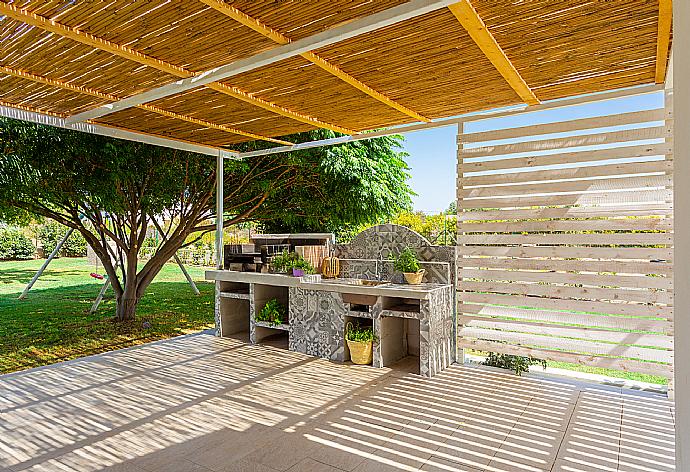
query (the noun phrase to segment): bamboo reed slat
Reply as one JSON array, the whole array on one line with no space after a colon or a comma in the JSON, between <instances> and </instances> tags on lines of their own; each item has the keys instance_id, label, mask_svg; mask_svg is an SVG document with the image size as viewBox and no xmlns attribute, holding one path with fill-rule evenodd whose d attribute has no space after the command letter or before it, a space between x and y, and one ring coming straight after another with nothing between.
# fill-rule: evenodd
<instances>
[{"instance_id":1,"label":"bamboo reed slat","mask_svg":"<svg viewBox=\"0 0 690 472\"><path fill-rule=\"evenodd\" d=\"M48 2L29 0L14 4L66 28L52 33L5 16L0 19L0 64L124 98L276 47L273 41L198 1L183 2L114 0L107 2ZM530 89L543 100L653 82L655 73L659 5L654 2L531 2L476 0L471 3L490 33ZM346 72L367 86L425 117L436 119L512 104L522 101L450 11L446 8L313 51L337 70ZM234 77L203 92L167 97L167 111L244 130L257 135L277 137L322 126L308 116L347 130L362 130L407 123L413 120L302 58L293 58ZM235 2L231 5L294 41L403 3L402 0L356 0L348 2L304 1L296 8L293 2ZM55 91L48 87L22 87L2 80L0 90L8 101L68 115L102 105L101 100L78 98L68 90ZM112 126L157 131L144 114L124 113L121 122L110 116L103 121ZM190 129L181 128L179 139L195 138ZM559 125L548 125L536 134L559 129ZM211 140L212 132L197 133ZM642 114L625 119L643 119Z\"/></svg>"}]
</instances>

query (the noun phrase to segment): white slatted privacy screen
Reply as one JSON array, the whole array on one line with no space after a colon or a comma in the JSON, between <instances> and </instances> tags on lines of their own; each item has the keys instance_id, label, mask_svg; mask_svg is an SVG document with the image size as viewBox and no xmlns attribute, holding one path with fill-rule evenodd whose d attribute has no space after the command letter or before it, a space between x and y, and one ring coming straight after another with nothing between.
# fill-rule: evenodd
<instances>
[{"instance_id":1,"label":"white slatted privacy screen","mask_svg":"<svg viewBox=\"0 0 690 472\"><path fill-rule=\"evenodd\" d=\"M459 347L534 357L671 377L673 356L672 213L672 118L670 107L475 133L458 134L458 292Z\"/></svg>"}]
</instances>

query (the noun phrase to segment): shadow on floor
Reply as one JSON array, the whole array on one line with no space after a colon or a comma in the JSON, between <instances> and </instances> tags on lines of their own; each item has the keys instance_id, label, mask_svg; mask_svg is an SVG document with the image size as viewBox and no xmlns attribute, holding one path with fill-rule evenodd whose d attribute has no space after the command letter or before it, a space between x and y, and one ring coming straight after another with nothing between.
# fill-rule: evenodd
<instances>
[{"instance_id":1,"label":"shadow on floor","mask_svg":"<svg viewBox=\"0 0 690 472\"><path fill-rule=\"evenodd\" d=\"M204 334L177 338L58 365L0 377L2 424L0 466L11 470L50 471L172 472L285 471L468 471L517 472L614 470L663 472L673 470L673 409L663 396L571 381L522 378L508 373L477 367L453 366L431 380L397 370L341 365L270 346L251 346L234 339L221 339Z\"/></svg>"}]
</instances>

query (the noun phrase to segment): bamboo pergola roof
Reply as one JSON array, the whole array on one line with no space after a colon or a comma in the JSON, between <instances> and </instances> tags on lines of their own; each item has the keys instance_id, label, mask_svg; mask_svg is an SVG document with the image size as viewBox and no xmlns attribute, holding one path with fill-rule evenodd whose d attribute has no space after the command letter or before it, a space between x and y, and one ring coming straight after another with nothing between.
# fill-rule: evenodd
<instances>
[{"instance_id":1,"label":"bamboo pergola roof","mask_svg":"<svg viewBox=\"0 0 690 472\"><path fill-rule=\"evenodd\" d=\"M431 122L465 113L524 103L533 105L547 100L657 82L665 79L671 39L671 0L473 0L469 1L333 0L292 1L153 0L142 1L0 0L0 105L4 109L21 109L73 123L85 123L227 150L242 141L262 140L289 145L281 136L322 127L347 134L409 123ZM342 33L371 19L372 24L354 33Z\"/></svg>"}]
</instances>

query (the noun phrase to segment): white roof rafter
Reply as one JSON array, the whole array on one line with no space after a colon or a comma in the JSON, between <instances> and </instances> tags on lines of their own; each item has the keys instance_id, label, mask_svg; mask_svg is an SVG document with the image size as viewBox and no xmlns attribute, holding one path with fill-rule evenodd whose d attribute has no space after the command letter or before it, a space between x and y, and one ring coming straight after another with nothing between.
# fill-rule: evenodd
<instances>
[{"instance_id":1,"label":"white roof rafter","mask_svg":"<svg viewBox=\"0 0 690 472\"><path fill-rule=\"evenodd\" d=\"M66 123L64 118L50 114L42 113L17 105L0 102L0 116L51 126L105 136L186 151L212 156L221 156L225 158L238 159L239 153L211 146L207 146L169 138L131 131L90 123L78 123L72 124Z\"/></svg>"}]
</instances>

